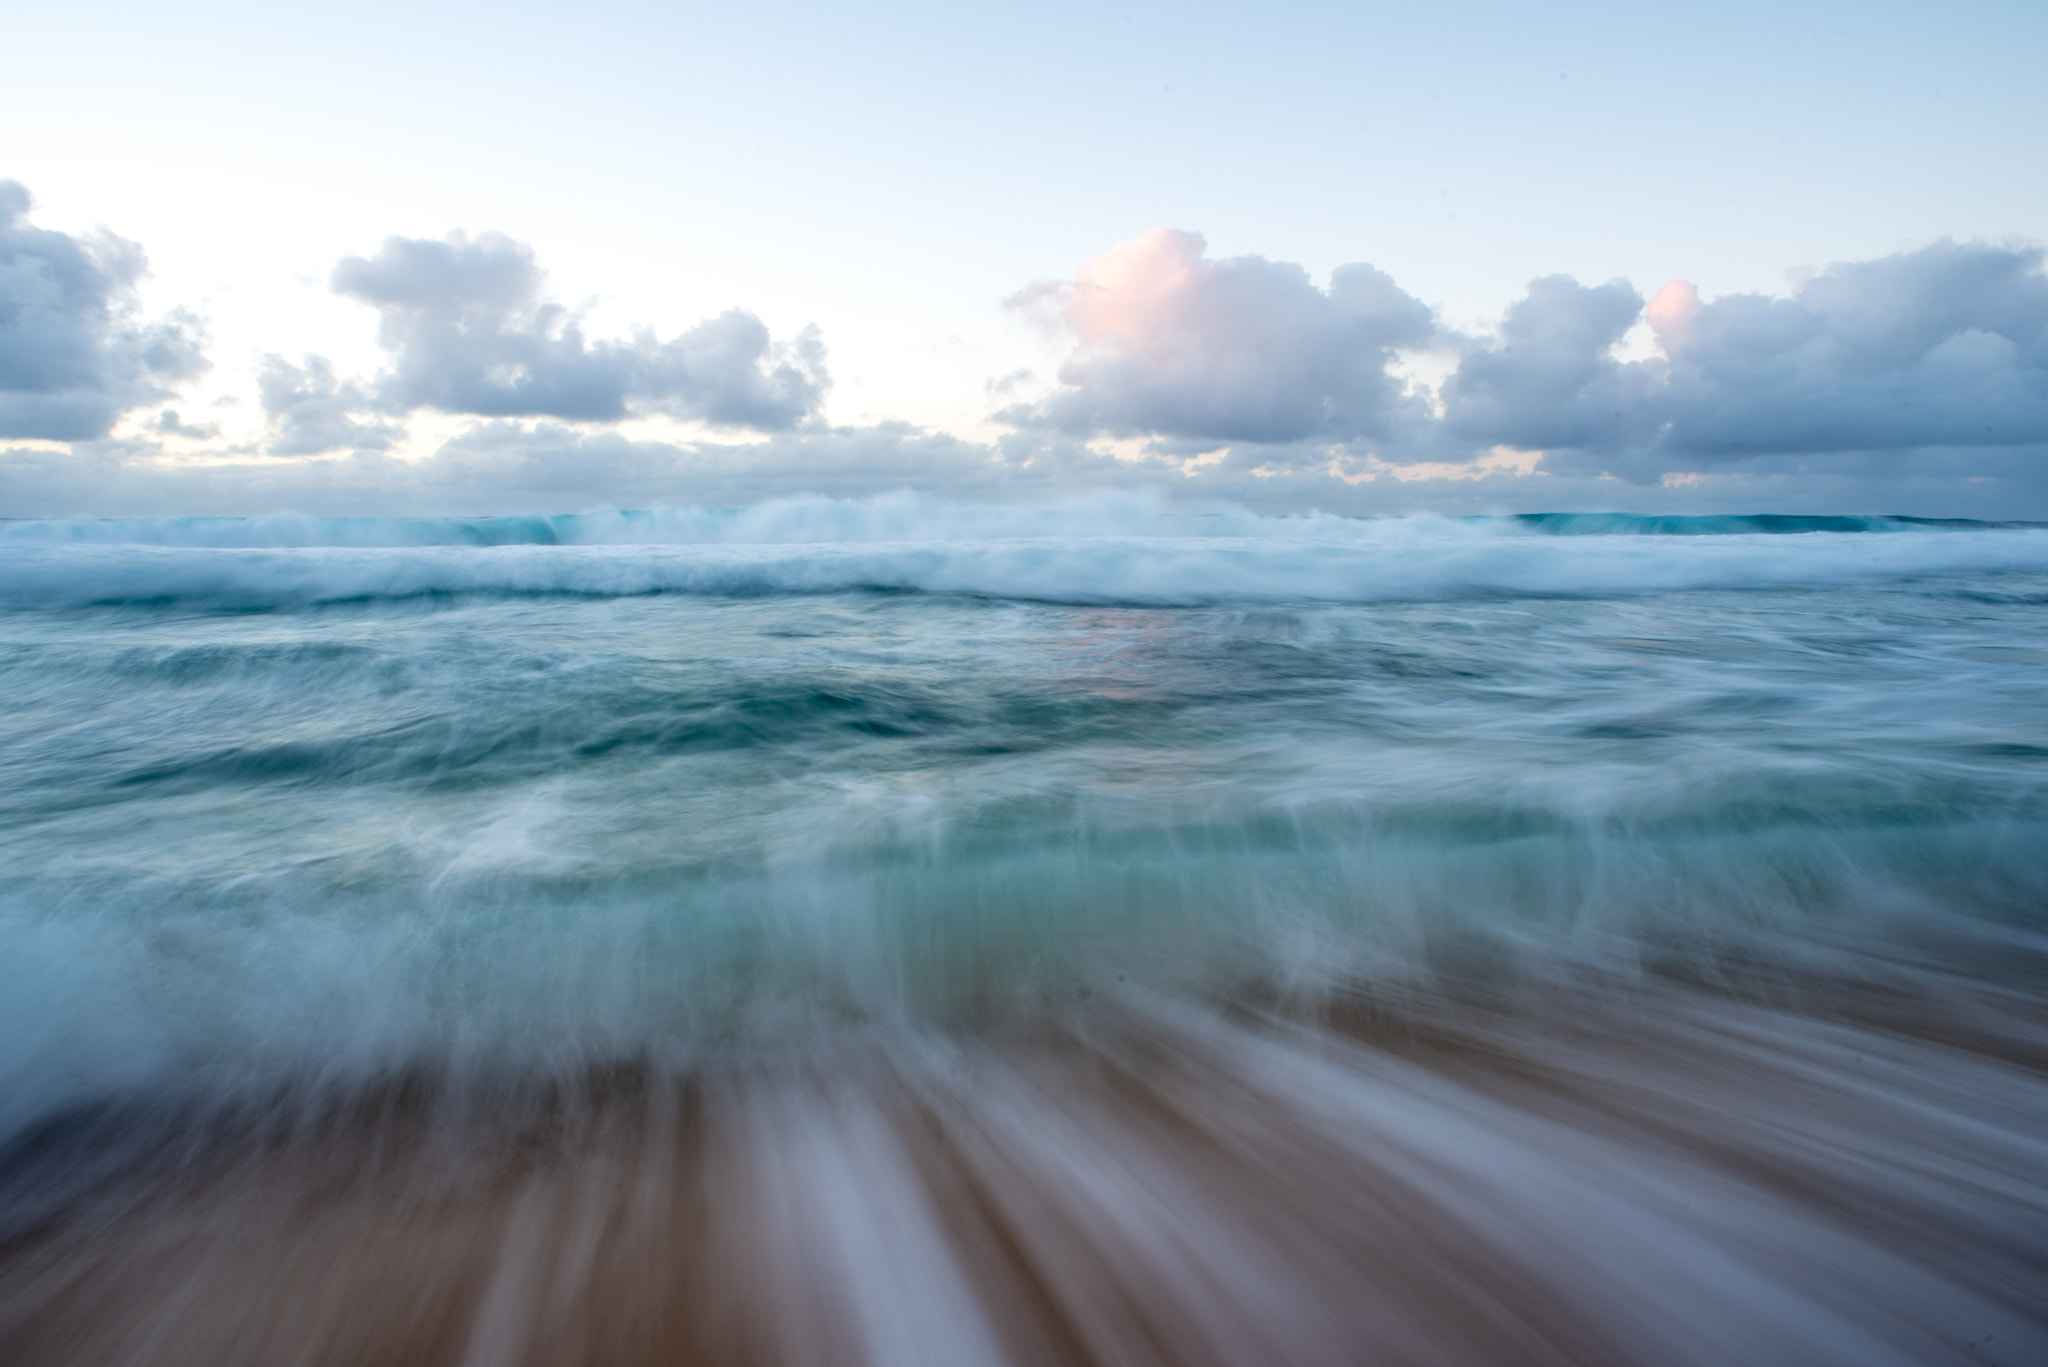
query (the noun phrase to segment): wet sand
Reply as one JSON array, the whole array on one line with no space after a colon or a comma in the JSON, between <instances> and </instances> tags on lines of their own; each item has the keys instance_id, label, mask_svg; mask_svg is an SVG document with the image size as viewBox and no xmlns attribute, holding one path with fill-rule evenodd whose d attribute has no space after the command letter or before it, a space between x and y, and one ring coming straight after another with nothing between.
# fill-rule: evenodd
<instances>
[{"instance_id":1,"label":"wet sand","mask_svg":"<svg viewBox=\"0 0 2048 1367\"><path fill-rule=\"evenodd\" d=\"M1855 976L1804 975L1785 962L1724 974L1447 982L1316 995L1241 990L1197 1001L1130 992L971 1029L868 1028L675 1066L630 1059L561 1078L397 1076L337 1097L279 1085L203 1111L173 1099L69 1116L16 1143L5 1157L0 1361L23 1364L927 1364L2034 1363L2048 1360L2048 993L2034 952L1981 945L1959 958L1921 948L1867 959Z\"/></svg>"}]
</instances>

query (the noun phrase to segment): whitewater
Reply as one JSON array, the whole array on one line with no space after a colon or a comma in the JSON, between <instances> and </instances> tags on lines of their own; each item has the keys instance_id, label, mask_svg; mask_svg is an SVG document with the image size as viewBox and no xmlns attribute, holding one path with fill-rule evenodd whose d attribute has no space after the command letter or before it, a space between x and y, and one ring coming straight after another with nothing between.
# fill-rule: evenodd
<instances>
[{"instance_id":1,"label":"whitewater","mask_svg":"<svg viewBox=\"0 0 2048 1367\"><path fill-rule=\"evenodd\" d=\"M2048 1361L2048 526L1876 517L1264 517L1124 496L1031 507L973 507L911 495L536 518L0 521L0 1361L178 1363L1895 1363Z\"/></svg>"}]
</instances>

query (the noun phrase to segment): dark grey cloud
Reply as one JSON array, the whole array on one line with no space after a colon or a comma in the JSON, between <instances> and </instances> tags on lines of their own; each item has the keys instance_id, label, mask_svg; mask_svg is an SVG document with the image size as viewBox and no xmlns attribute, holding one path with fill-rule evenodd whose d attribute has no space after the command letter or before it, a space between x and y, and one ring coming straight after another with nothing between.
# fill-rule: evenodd
<instances>
[{"instance_id":1,"label":"dark grey cloud","mask_svg":"<svg viewBox=\"0 0 2048 1367\"><path fill-rule=\"evenodd\" d=\"M1325 291L1299 266L1254 256L1208 261L1200 235L1156 229L1098 258L1074 282L1037 284L1011 300L1012 307L1044 312L1072 333L1080 346L1057 375L1062 387L1038 405L1008 409L1003 419L1021 425L1048 425L1068 433L1154 434L1207 442L1289 443L1314 439L1392 439L1426 418L1426 411L1387 370L1397 350L1426 343L1435 331L1430 309L1369 265L1340 266Z\"/></svg>"},{"instance_id":2,"label":"dark grey cloud","mask_svg":"<svg viewBox=\"0 0 2048 1367\"><path fill-rule=\"evenodd\" d=\"M332 288L378 310L380 343L391 354L391 367L364 392L382 411L396 415L422 408L487 417L537 417L602 422L655 413L762 431L788 430L816 416L829 383L823 343L815 327L778 346L760 319L736 308L664 342L645 331L626 342L587 339L577 313L542 298L544 276L528 246L493 232L471 239L457 233L444 240L389 238L374 257L346 257L333 269Z\"/></svg>"},{"instance_id":3,"label":"dark grey cloud","mask_svg":"<svg viewBox=\"0 0 2048 1367\"><path fill-rule=\"evenodd\" d=\"M103 437L125 411L166 397L174 385L206 369L203 329L192 315L180 312L152 322L138 318L134 287L147 267L138 245L107 233L83 238L29 225L30 195L18 181L0 180L0 437L87 440Z\"/></svg>"},{"instance_id":4,"label":"dark grey cloud","mask_svg":"<svg viewBox=\"0 0 2048 1367\"><path fill-rule=\"evenodd\" d=\"M2041 248L1943 242L1914 252L1830 266L1783 299L1740 293L1701 304L1688 286L1674 282L1649 307L1662 354L1646 360L1619 362L1611 348L1642 313L1642 299L1622 281L1592 290L1560 277L1537 281L1509 311L1499 342L1470 348L1443 389L1445 427L1467 442L1547 450L1546 469L1608 472L1637 480L1748 463L1823 470L1847 460L1874 473L1906 457L1954 467L2007 463L1997 453L2008 449L2028 460L2048 454L2048 283Z\"/></svg>"}]
</instances>

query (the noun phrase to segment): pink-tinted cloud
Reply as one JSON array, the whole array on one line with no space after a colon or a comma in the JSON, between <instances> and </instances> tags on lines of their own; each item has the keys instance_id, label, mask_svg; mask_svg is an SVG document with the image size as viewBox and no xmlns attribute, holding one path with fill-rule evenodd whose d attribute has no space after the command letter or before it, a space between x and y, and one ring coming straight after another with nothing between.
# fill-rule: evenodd
<instances>
[{"instance_id":1,"label":"pink-tinted cloud","mask_svg":"<svg viewBox=\"0 0 2048 1367\"><path fill-rule=\"evenodd\" d=\"M1647 321L1667 355L1675 356L1690 343L1701 308L1701 301L1696 287L1689 282L1674 279L1668 282L1651 298L1646 311Z\"/></svg>"},{"instance_id":2,"label":"pink-tinted cloud","mask_svg":"<svg viewBox=\"0 0 2048 1367\"><path fill-rule=\"evenodd\" d=\"M1301 267L1256 256L1209 260L1201 235L1163 228L1149 231L1092 260L1071 282L1041 282L1013 298L1012 306L1046 311L1078 344L1058 376L1062 388L1037 409L1008 411L1012 420L1073 431L1268 443L1381 436L1420 411L1386 370L1397 348L1425 343L1435 331L1430 310L1369 265L1348 265L1334 272L1328 289L1319 288Z\"/></svg>"}]
</instances>

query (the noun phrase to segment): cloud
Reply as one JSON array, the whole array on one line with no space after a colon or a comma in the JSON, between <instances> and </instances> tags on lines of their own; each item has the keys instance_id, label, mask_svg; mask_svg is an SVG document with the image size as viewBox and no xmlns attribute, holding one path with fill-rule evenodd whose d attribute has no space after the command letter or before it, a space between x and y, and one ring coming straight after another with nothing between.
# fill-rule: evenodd
<instances>
[{"instance_id":1,"label":"cloud","mask_svg":"<svg viewBox=\"0 0 2048 1367\"><path fill-rule=\"evenodd\" d=\"M604 423L636 415L665 414L721 426L781 432L816 416L829 383L822 339L809 327L791 343L777 345L759 318L736 308L664 342L644 331L627 342L587 340L577 313L542 298L544 276L528 246L493 232L471 239L459 233L442 240L389 237L374 257L346 257L333 269L332 289L378 310L378 341L391 355L391 365L364 394L380 411L396 415L423 408L488 417L539 417ZM341 389L313 397L338 402ZM329 424L316 430L342 435L345 429Z\"/></svg>"},{"instance_id":2,"label":"cloud","mask_svg":"<svg viewBox=\"0 0 2048 1367\"><path fill-rule=\"evenodd\" d=\"M1009 490L1060 484L1050 457L1033 471L996 457L989 447L898 423L786 433L751 442L670 442L635 439L614 430L546 421L487 420L475 424L421 459L401 459L365 445L344 454L275 459L182 460L150 442L83 443L66 453L42 449L0 450L0 517L239 515L284 511L333 516L478 515L680 505L730 506L798 492L854 497L912 487L969 499L1010 498ZM1077 463L1106 467L1117 463L1084 451Z\"/></svg>"},{"instance_id":3,"label":"cloud","mask_svg":"<svg viewBox=\"0 0 2048 1367\"><path fill-rule=\"evenodd\" d=\"M138 245L107 233L81 238L29 225L30 195L18 181L0 180L0 437L69 441L102 438L125 411L166 397L174 385L206 370L203 330L195 317L180 311L149 323L139 319L134 287L147 268Z\"/></svg>"},{"instance_id":4,"label":"cloud","mask_svg":"<svg viewBox=\"0 0 2048 1367\"><path fill-rule=\"evenodd\" d=\"M1628 282L1538 278L1484 337L1453 334L1381 271L1347 265L1320 287L1301 267L1252 255L1212 261L1200 236L1160 229L1113 249L1066 282L1034 284L1009 302L1054 326L1072 347L1052 384L1020 369L988 385L1012 431L989 445L899 423L829 428L818 413L829 380L815 329L779 345L754 315L731 311L671 338L589 339L578 314L548 301L532 250L504 236L388 240L375 255L342 260L333 287L375 309L388 364L377 374L349 378L320 356L263 358L255 383L269 430L260 454L160 403L169 386L205 364L190 318L141 321L133 301L141 250L113 236L75 238L29 227L21 187L0 181L0 436L71 439L70 452L0 445L0 517L212 513L457 514L748 502L806 492L856 498L908 487L965 501L1033 500L1075 490L1153 488L1197 505L1346 512L1530 510L1906 512L1946 516L2048 518L2048 253L2032 246L1951 242L1811 273L1780 298L1744 293L1708 299L1682 280L1645 295ZM644 440L613 425L655 413L761 434L757 440ZM423 408L463 416L430 454L404 419ZM1418 352L1445 377L1433 390L1411 379ZM150 410L109 437L117 417L146 403Z\"/></svg>"},{"instance_id":5,"label":"cloud","mask_svg":"<svg viewBox=\"0 0 2048 1367\"><path fill-rule=\"evenodd\" d=\"M1251 255L1211 261L1198 234L1157 228L1095 259L1071 282L1040 282L1011 299L1011 307L1039 312L1072 334L1078 347L1057 375L1062 387L1037 406L1007 409L1002 418L1018 425L1046 425L1073 434L1156 435L1202 441L1282 444L1314 439L1391 439L1426 416L1422 405L1387 371L1397 349L1424 344L1435 332L1431 311L1369 265L1338 267L1325 291L1299 266Z\"/></svg>"},{"instance_id":6,"label":"cloud","mask_svg":"<svg viewBox=\"0 0 2048 1367\"><path fill-rule=\"evenodd\" d=\"M262 406L272 428L270 453L283 456L305 456L343 449L361 452L389 450L404 433L394 424L355 417L373 408L375 400L356 383L338 379L329 361L317 355L304 357L304 366L294 365L277 355L266 356L256 381Z\"/></svg>"},{"instance_id":7,"label":"cloud","mask_svg":"<svg viewBox=\"0 0 2048 1367\"><path fill-rule=\"evenodd\" d=\"M444 444L420 472L429 487L444 491L489 490L499 512L561 506L722 505L753 502L794 491L852 498L910 486L975 498L996 494L1004 473L982 445L899 423L779 434L750 443L640 441L609 431L499 422L481 424Z\"/></svg>"},{"instance_id":8,"label":"cloud","mask_svg":"<svg viewBox=\"0 0 2048 1367\"><path fill-rule=\"evenodd\" d=\"M1144 451L1169 463L1202 453L1213 485L1252 473L1271 491L1277 473L1332 467L1344 479L1398 467L1491 481L1504 452L1527 452L1541 475L1609 477L1647 486L1735 471L1806 476L1840 491L1860 481L1872 491L1943 478L2033 487L2048 456L2048 284L2040 247L1946 242L1877 260L1839 263L1808 277L1785 299L1745 293L1704 300L1689 282L1670 281L1648 301L1625 279L1589 286L1564 275L1535 279L1489 337L1462 337L1437 329L1428 309L1370 266L1341 267L1322 291L1300 267L1251 256L1210 262L1200 236L1157 229L1100 256L1069 283L1037 283L1010 301L1070 334L1077 344L1049 397L997 415L1020 430L1145 440ZM1436 351L1453 367L1434 395L1395 376L1403 352ZM1646 321L1653 355L1623 360L1633 329Z\"/></svg>"},{"instance_id":9,"label":"cloud","mask_svg":"<svg viewBox=\"0 0 2048 1367\"><path fill-rule=\"evenodd\" d=\"M1498 444L1527 449L1570 447L1617 437L1646 379L1641 367L1619 365L1610 354L1644 309L1643 298L1623 279L1589 288L1566 276L1551 276L1531 282L1526 297L1508 308L1496 345L1470 346L1442 390L1449 427L1482 447Z\"/></svg>"},{"instance_id":10,"label":"cloud","mask_svg":"<svg viewBox=\"0 0 2048 1367\"><path fill-rule=\"evenodd\" d=\"M1526 462L1483 460L1467 466L1306 460L1283 466L1244 453L1197 466L1166 454L1114 458L1049 428L1020 431L990 446L895 422L856 428L812 428L745 442L640 440L611 429L546 421L489 420L476 423L421 459L401 459L376 450L276 460L233 454L195 461L143 440L79 443L68 450L0 447L0 517L248 515L290 511L313 516L463 516L671 506L730 507L801 494L861 499L907 489L971 504L1045 502L1094 491L1148 492L1189 510L1321 511L1360 515L1427 511L1451 514L1562 509L1648 512L1890 512L1978 518L2048 517L2048 462L2022 452L1942 453L1875 471L1851 459L1794 471L1730 467L1672 485L1630 483L1591 472L1527 472Z\"/></svg>"},{"instance_id":11,"label":"cloud","mask_svg":"<svg viewBox=\"0 0 2048 1367\"><path fill-rule=\"evenodd\" d=\"M176 409L163 408L154 422L148 425L148 429L160 437L166 436L195 441L208 441L221 435L219 425L215 423L186 423Z\"/></svg>"},{"instance_id":12,"label":"cloud","mask_svg":"<svg viewBox=\"0 0 2048 1367\"><path fill-rule=\"evenodd\" d=\"M1943 241L1911 253L1829 266L1782 299L1739 293L1702 303L1691 285L1675 281L1661 289L1646 312L1661 355L1627 363L1615 358L1614 345L1643 311L1642 299L1622 281L1591 290L1561 276L1537 281L1508 312L1498 343L1470 346L1443 390L1446 428L1463 440L1545 450L1548 469L1609 472L1633 480L1761 462L1808 469L1859 463L1873 470L1923 452L1949 466L2009 465L1997 452L2015 448L2037 459L2048 442L2048 285L2041 248Z\"/></svg>"}]
</instances>

